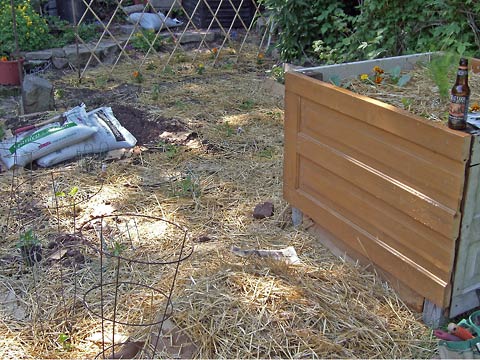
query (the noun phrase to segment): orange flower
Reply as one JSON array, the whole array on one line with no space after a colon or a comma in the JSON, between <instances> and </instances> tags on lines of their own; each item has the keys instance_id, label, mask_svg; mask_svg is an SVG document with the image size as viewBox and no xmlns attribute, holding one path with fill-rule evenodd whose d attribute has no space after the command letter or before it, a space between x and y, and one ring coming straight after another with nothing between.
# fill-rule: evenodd
<instances>
[{"instance_id":1,"label":"orange flower","mask_svg":"<svg viewBox=\"0 0 480 360\"><path fill-rule=\"evenodd\" d=\"M378 66L375 66L373 69L373 71L377 74L383 74L384 72L384 70Z\"/></svg>"},{"instance_id":2,"label":"orange flower","mask_svg":"<svg viewBox=\"0 0 480 360\"><path fill-rule=\"evenodd\" d=\"M264 58L264 54L263 53L259 53L258 55L258 59L261 60Z\"/></svg>"},{"instance_id":3,"label":"orange flower","mask_svg":"<svg viewBox=\"0 0 480 360\"><path fill-rule=\"evenodd\" d=\"M140 74L138 71L134 71L133 73L133 77L136 78L137 78L141 75Z\"/></svg>"},{"instance_id":4,"label":"orange flower","mask_svg":"<svg viewBox=\"0 0 480 360\"><path fill-rule=\"evenodd\" d=\"M478 112L480 109L480 104L479 106L478 102L476 102L472 104L470 108L470 111L473 112Z\"/></svg>"},{"instance_id":5,"label":"orange flower","mask_svg":"<svg viewBox=\"0 0 480 360\"><path fill-rule=\"evenodd\" d=\"M217 49L216 47L212 49L212 53L215 54L219 53L218 52L218 47Z\"/></svg>"},{"instance_id":6,"label":"orange flower","mask_svg":"<svg viewBox=\"0 0 480 360\"><path fill-rule=\"evenodd\" d=\"M8 61L8 57L6 56L1 56L0 59L0 61L4 61L2 62Z\"/></svg>"},{"instance_id":7,"label":"orange flower","mask_svg":"<svg viewBox=\"0 0 480 360\"><path fill-rule=\"evenodd\" d=\"M375 81L376 84L380 84L383 80L383 77L379 76L376 76L374 81Z\"/></svg>"}]
</instances>

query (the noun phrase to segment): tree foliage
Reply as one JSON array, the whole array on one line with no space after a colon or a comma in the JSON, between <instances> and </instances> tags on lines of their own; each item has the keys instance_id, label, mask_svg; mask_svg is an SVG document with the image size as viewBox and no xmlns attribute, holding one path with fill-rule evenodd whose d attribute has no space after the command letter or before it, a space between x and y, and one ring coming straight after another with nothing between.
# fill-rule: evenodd
<instances>
[{"instance_id":1,"label":"tree foliage","mask_svg":"<svg viewBox=\"0 0 480 360\"><path fill-rule=\"evenodd\" d=\"M480 51L480 1L473 0L360 0L354 15L345 8L345 1L335 0L328 1L322 0L311 1L305 0L261 0L269 11L279 31L279 37L276 44L284 61L297 62L314 59L322 63L334 63L429 51L448 50L463 54L474 54Z\"/></svg>"}]
</instances>

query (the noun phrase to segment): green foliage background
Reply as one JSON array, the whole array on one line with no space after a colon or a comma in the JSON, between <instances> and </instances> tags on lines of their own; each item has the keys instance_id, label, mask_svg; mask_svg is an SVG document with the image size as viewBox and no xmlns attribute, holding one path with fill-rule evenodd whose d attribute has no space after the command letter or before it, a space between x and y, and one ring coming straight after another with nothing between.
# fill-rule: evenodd
<instances>
[{"instance_id":1,"label":"green foliage background","mask_svg":"<svg viewBox=\"0 0 480 360\"><path fill-rule=\"evenodd\" d=\"M347 13L345 1L333 0L260 0L269 12L278 29L278 39L276 43L283 61L302 63L308 62L325 63L334 63L420 52L446 50L462 54L476 55L480 48L480 0L360 0L356 8L357 14L351 15Z\"/></svg>"}]
</instances>

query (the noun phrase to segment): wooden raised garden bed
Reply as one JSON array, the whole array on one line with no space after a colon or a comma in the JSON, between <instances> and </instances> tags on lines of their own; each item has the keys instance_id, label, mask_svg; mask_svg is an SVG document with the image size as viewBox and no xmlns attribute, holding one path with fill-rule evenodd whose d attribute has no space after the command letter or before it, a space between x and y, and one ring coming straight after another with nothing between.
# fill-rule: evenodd
<instances>
[{"instance_id":1,"label":"wooden raised garden bed","mask_svg":"<svg viewBox=\"0 0 480 360\"><path fill-rule=\"evenodd\" d=\"M323 234L318 239L351 257L368 261L399 286L411 290L439 311L454 316L480 305L476 291L480 286L480 210L479 174L480 152L479 138L473 133L450 130L446 126L423 119L406 111L320 80L336 75L345 78L370 72L376 64L387 70L398 65L408 69L418 60L428 61L430 54L417 55L298 70L286 73L285 118L284 198L294 207L311 218ZM472 71L479 71L478 60L471 59Z\"/></svg>"}]
</instances>

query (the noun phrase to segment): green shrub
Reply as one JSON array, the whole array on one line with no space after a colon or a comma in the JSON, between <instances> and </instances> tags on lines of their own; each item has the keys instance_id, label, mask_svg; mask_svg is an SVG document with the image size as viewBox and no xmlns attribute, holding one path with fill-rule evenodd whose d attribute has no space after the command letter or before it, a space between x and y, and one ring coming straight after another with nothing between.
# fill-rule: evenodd
<instances>
[{"instance_id":1,"label":"green shrub","mask_svg":"<svg viewBox=\"0 0 480 360\"><path fill-rule=\"evenodd\" d=\"M17 28L19 51L33 51L49 47L53 38L49 33L49 29L46 20L39 15L33 8L29 0L15 0L15 7ZM0 0L0 56L10 56L15 50L15 40L13 28L13 20L10 2L9 0Z\"/></svg>"},{"instance_id":2,"label":"green shrub","mask_svg":"<svg viewBox=\"0 0 480 360\"><path fill-rule=\"evenodd\" d=\"M403 1L381 0L363 0L354 13L344 5L347 1L335 0L331 1L319 0L313 2L306 0L262 0L262 4L269 10L279 30L279 38L276 44L283 61L303 63L307 60L318 63L334 63L367 59L420 52L446 50L466 55L478 53L480 48L480 2L476 0L417 0Z\"/></svg>"},{"instance_id":3,"label":"green shrub","mask_svg":"<svg viewBox=\"0 0 480 360\"><path fill-rule=\"evenodd\" d=\"M348 43L348 38L351 33L351 23L352 17L345 13L343 2L338 0L319 0L315 1L303 0L262 0L262 4L271 12L275 23L279 30L279 37L277 45L282 59L291 62L299 59L306 60L310 60L316 57L312 47L313 42L317 40L321 40L323 45L329 47L334 48L339 44ZM338 54L341 59L344 55Z\"/></svg>"},{"instance_id":4,"label":"green shrub","mask_svg":"<svg viewBox=\"0 0 480 360\"><path fill-rule=\"evenodd\" d=\"M157 51L161 49L164 44L164 40L159 37L155 39L156 35L156 32L152 30L141 30L135 34L131 43L133 48L137 50L145 53L149 50L151 46Z\"/></svg>"}]
</instances>

